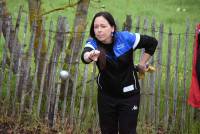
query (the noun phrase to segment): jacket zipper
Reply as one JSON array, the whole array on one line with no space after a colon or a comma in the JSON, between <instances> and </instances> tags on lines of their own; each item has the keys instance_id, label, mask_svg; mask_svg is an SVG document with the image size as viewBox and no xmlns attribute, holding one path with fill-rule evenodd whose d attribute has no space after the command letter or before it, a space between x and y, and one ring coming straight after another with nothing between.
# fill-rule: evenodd
<instances>
[{"instance_id":1,"label":"jacket zipper","mask_svg":"<svg viewBox=\"0 0 200 134\"><path fill-rule=\"evenodd\" d=\"M136 83L135 72L133 71L134 84L134 89L138 89L136 87Z\"/></svg>"},{"instance_id":2,"label":"jacket zipper","mask_svg":"<svg viewBox=\"0 0 200 134\"><path fill-rule=\"evenodd\" d=\"M101 89L102 89L102 87L100 83L100 72L97 79L97 82Z\"/></svg>"}]
</instances>

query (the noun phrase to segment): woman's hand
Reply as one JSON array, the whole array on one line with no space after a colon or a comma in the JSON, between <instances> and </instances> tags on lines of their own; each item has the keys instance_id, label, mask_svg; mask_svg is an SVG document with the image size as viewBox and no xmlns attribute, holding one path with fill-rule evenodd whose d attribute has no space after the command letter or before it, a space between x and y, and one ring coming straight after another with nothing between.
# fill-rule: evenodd
<instances>
[{"instance_id":1,"label":"woman's hand","mask_svg":"<svg viewBox=\"0 0 200 134\"><path fill-rule=\"evenodd\" d=\"M141 73L145 73L147 71L148 67L147 66L149 65L138 64L137 67L138 72Z\"/></svg>"},{"instance_id":2,"label":"woman's hand","mask_svg":"<svg viewBox=\"0 0 200 134\"><path fill-rule=\"evenodd\" d=\"M89 62L96 61L97 61L100 54L100 51L98 50L93 50L89 52L86 52L84 55L84 59Z\"/></svg>"}]
</instances>

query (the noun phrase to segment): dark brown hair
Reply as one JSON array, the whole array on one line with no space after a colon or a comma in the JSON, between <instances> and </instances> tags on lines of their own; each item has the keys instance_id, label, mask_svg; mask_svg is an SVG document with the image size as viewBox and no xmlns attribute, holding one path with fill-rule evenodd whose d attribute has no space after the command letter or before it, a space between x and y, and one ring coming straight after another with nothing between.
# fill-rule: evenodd
<instances>
[{"instance_id":1,"label":"dark brown hair","mask_svg":"<svg viewBox=\"0 0 200 134\"><path fill-rule=\"evenodd\" d=\"M95 37L94 26L94 22L96 18L101 16L105 18L108 22L110 25L110 26L114 27L114 31L113 35L117 30L117 27L115 21L113 17L110 13L105 11L100 11L102 12L99 12L96 14L95 15L93 18L90 29L90 36L95 39L96 39L98 47L98 48L100 51L99 61L98 59L99 63L99 66L102 71L106 66L106 56L105 49L102 47L101 46L102 43Z\"/></svg>"}]
</instances>

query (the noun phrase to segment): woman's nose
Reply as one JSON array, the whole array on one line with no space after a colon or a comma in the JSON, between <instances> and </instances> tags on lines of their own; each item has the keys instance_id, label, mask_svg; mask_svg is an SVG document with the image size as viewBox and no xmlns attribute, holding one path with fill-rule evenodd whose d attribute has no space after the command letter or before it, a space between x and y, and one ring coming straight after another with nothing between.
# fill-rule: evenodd
<instances>
[{"instance_id":1,"label":"woman's nose","mask_svg":"<svg viewBox=\"0 0 200 134\"><path fill-rule=\"evenodd\" d=\"M102 31L101 30L100 26L98 29L98 32Z\"/></svg>"}]
</instances>

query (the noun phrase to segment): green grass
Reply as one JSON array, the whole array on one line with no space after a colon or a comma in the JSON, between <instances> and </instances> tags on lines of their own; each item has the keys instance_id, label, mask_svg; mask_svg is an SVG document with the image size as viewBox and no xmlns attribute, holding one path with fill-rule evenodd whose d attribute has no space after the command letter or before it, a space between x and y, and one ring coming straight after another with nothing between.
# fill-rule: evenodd
<instances>
[{"instance_id":1,"label":"green grass","mask_svg":"<svg viewBox=\"0 0 200 134\"><path fill-rule=\"evenodd\" d=\"M151 20L154 16L156 19L157 23L164 23L167 27L171 26L177 31L175 32L184 31L185 29L185 22L187 18L193 23L198 21L199 20L199 16L200 8L199 10L200 1L198 0L166 0L168 1L162 0L123 0L125 1L119 0L109 0L111 1L103 0L96 0L101 2L90 1L90 5L88 17L88 22L90 22L92 17L93 17L94 13L102 10L106 10L112 13L115 18L118 22L119 22L120 26L125 19L125 16L128 14L132 15L133 19L134 20L136 16L146 17L150 19ZM28 7L27 0L18 0L18 2L17 3L11 0L7 0L7 3L10 11L12 15L16 17L18 13L18 9L19 5L23 5L24 7L24 12L28 14ZM48 15L47 16L48 19L52 18L57 21L57 16L61 15L62 16L66 16L69 20L70 24L73 24L73 20L75 11L75 8L69 8L62 11L54 12ZM52 9L56 8L61 7L66 4L66 0L60 0L56 1L52 0L42 0L42 6L43 12L46 12ZM180 8L181 9L178 13L176 8ZM187 11L183 11L184 8ZM76 0L72 1L73 2Z\"/></svg>"}]
</instances>

